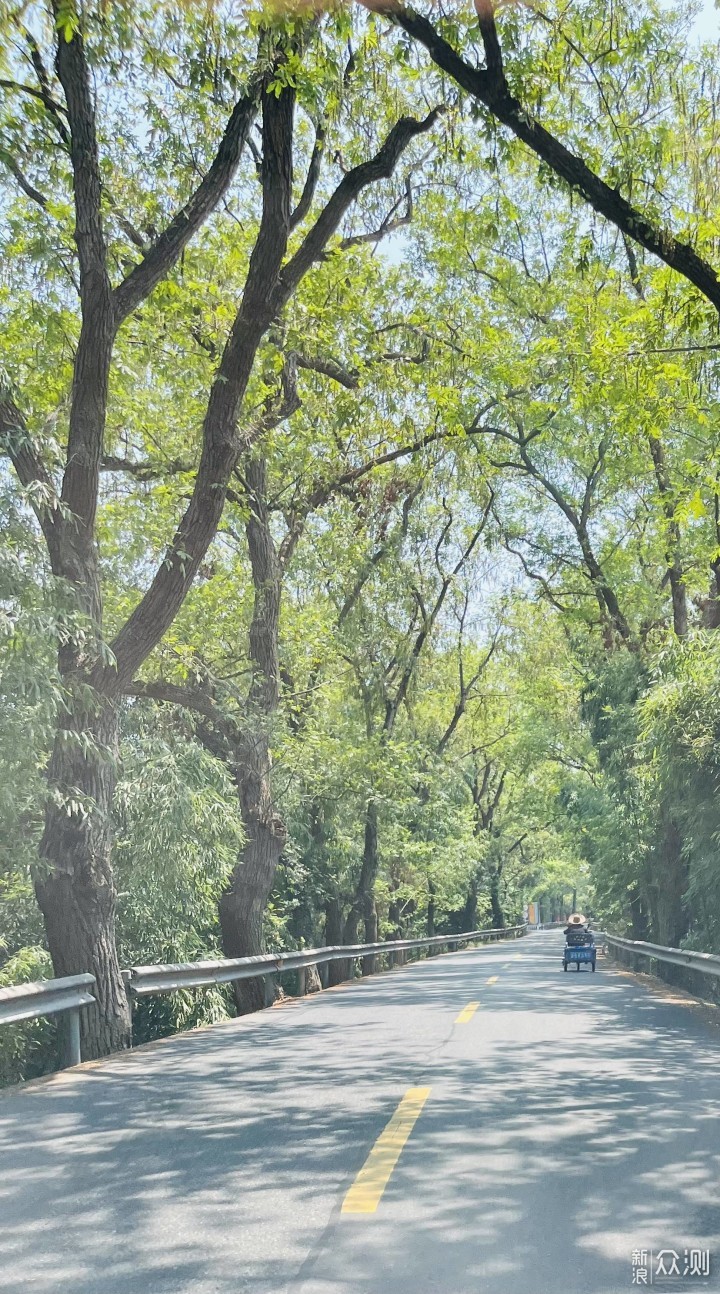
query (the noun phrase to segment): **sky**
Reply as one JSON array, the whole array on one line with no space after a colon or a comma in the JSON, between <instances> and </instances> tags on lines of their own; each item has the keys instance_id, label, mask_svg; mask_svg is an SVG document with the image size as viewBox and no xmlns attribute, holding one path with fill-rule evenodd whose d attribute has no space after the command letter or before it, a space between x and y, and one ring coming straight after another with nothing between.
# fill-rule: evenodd
<instances>
[{"instance_id":1,"label":"sky","mask_svg":"<svg viewBox=\"0 0 720 1294\"><path fill-rule=\"evenodd\" d=\"M703 39L710 39L717 38L720 34L720 12L715 5L715 0L703 0L703 9L697 20L696 29L699 36Z\"/></svg>"}]
</instances>

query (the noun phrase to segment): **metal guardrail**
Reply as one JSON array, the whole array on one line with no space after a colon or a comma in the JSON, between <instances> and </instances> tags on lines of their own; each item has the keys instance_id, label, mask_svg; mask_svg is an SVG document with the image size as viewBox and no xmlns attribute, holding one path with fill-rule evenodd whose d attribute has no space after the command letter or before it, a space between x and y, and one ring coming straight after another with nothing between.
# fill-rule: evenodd
<instances>
[{"instance_id":1,"label":"metal guardrail","mask_svg":"<svg viewBox=\"0 0 720 1294\"><path fill-rule=\"evenodd\" d=\"M305 994L307 968L335 961L386 955L394 961L395 955L418 949L430 949L482 941L490 942L526 934L527 926L483 930L409 940L387 941L369 944L331 946L300 951L175 965L139 966L122 973L128 995L136 998L260 977L265 978L267 986L272 986L274 976L283 971L297 971L300 977L299 992ZM75 976L23 984L0 989L0 1024L11 1024L55 1014L65 1015L65 1028L61 1030L61 1068L81 1063L80 1028L80 1010L94 1003L95 977L89 973Z\"/></svg>"},{"instance_id":2,"label":"metal guardrail","mask_svg":"<svg viewBox=\"0 0 720 1294\"><path fill-rule=\"evenodd\" d=\"M9 1024L60 1013L66 1013L66 1027L61 1042L61 1064L66 1066L79 1064L81 1059L80 1038L80 1012L83 1007L94 1004L95 999L91 991L95 986L95 977L89 973L74 976L29 983L0 989L0 1024Z\"/></svg>"},{"instance_id":3,"label":"metal guardrail","mask_svg":"<svg viewBox=\"0 0 720 1294\"><path fill-rule=\"evenodd\" d=\"M472 931L456 935L444 935L408 940L387 941L357 945L341 945L283 953L173 965L134 967L124 974L128 992L134 997L139 997L238 981L244 979L263 977L272 984L272 977L284 971L298 971L300 976L300 995L305 991L305 972L309 967L326 965L332 961L351 961L356 959L384 955L394 958L396 954L423 948L429 949L481 941L493 942L508 937L518 938L527 931L524 925L510 928Z\"/></svg>"},{"instance_id":4,"label":"metal guardrail","mask_svg":"<svg viewBox=\"0 0 720 1294\"><path fill-rule=\"evenodd\" d=\"M701 952L660 946L641 941L634 941L611 935L605 935L606 944L610 947L616 947L639 958L644 958L678 966L720 978L720 956Z\"/></svg>"}]
</instances>

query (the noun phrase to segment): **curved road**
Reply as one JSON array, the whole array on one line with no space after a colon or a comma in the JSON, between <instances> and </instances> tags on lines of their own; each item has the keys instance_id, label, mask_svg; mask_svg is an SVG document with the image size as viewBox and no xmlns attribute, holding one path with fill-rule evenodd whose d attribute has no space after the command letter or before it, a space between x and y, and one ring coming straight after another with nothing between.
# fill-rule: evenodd
<instances>
[{"instance_id":1,"label":"curved road","mask_svg":"<svg viewBox=\"0 0 720 1294\"><path fill-rule=\"evenodd\" d=\"M514 943L449 955L158 1044L0 1096L0 1289L6 1294L559 1294L613 1294L650 1281L664 1290L720 1289L720 1032L703 1013L599 961L597 973L561 973L559 936L539 933ZM676 1253L679 1275L656 1275L659 1251L669 1271Z\"/></svg>"}]
</instances>

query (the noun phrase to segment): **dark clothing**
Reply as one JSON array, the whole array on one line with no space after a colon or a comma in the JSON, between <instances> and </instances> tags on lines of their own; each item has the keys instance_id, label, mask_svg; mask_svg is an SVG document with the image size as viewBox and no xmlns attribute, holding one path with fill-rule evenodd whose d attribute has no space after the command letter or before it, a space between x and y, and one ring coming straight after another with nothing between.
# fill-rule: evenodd
<instances>
[{"instance_id":1,"label":"dark clothing","mask_svg":"<svg viewBox=\"0 0 720 1294\"><path fill-rule=\"evenodd\" d=\"M584 946L593 943L593 937L588 927L583 925L569 925L565 930L565 934L566 944L571 947Z\"/></svg>"}]
</instances>

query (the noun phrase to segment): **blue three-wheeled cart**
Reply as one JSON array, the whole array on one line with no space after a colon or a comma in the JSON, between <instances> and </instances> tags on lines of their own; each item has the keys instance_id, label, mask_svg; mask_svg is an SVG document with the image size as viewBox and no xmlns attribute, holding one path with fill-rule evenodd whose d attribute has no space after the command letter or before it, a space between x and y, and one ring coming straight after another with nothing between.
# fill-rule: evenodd
<instances>
[{"instance_id":1,"label":"blue three-wheeled cart","mask_svg":"<svg viewBox=\"0 0 720 1294\"><path fill-rule=\"evenodd\" d=\"M563 958L563 969L566 973L570 964L575 964L578 973L582 965L589 965L593 973L596 969L596 948L593 943L576 946L572 946L566 943Z\"/></svg>"}]
</instances>

